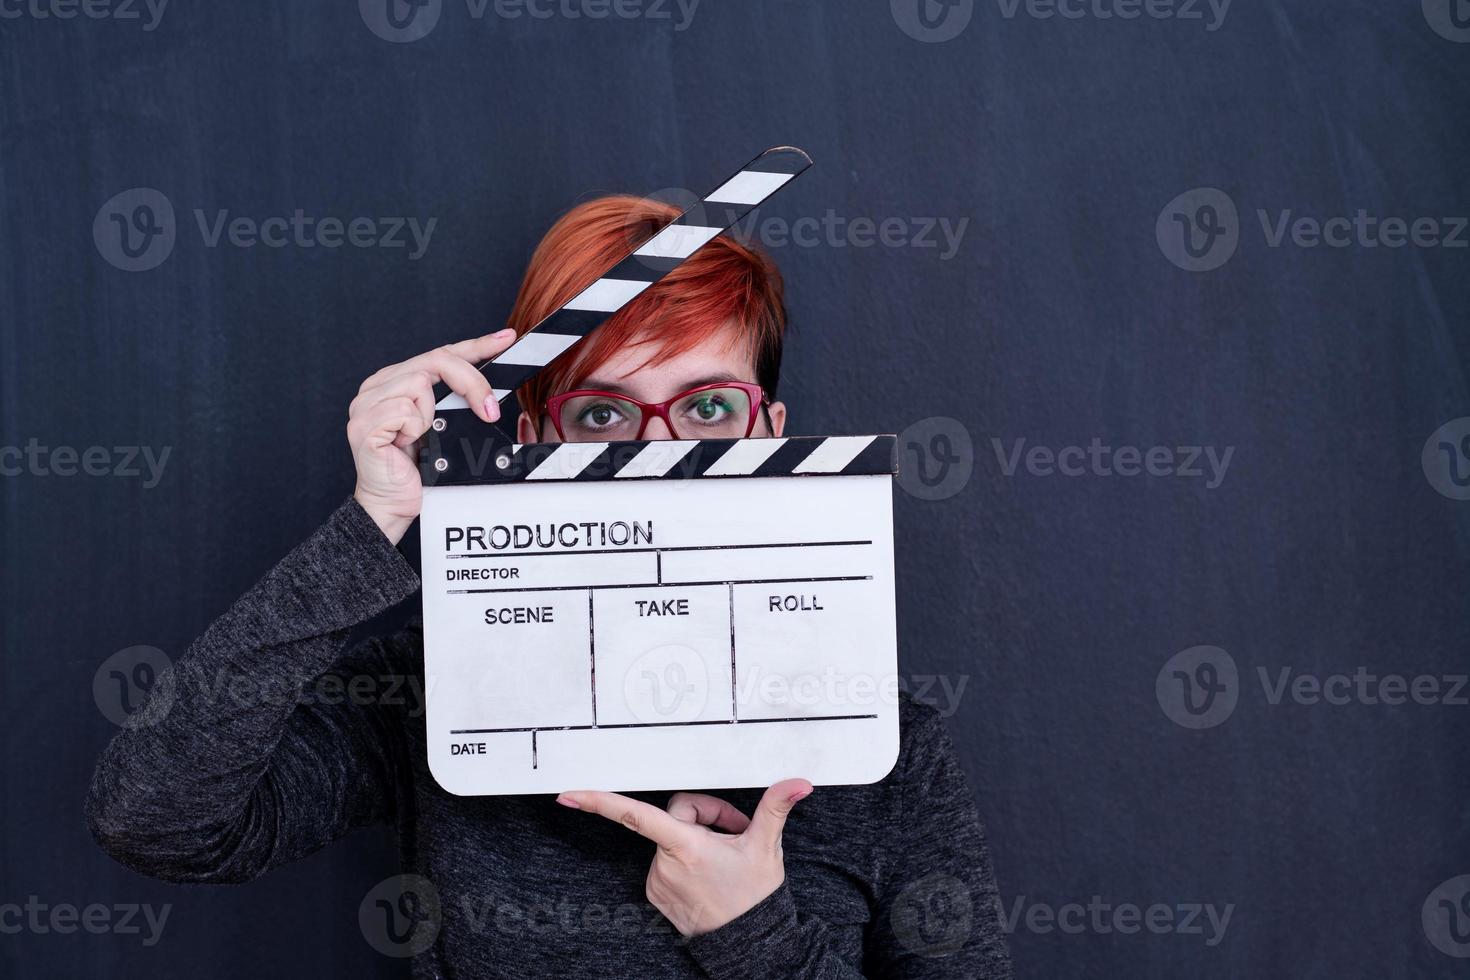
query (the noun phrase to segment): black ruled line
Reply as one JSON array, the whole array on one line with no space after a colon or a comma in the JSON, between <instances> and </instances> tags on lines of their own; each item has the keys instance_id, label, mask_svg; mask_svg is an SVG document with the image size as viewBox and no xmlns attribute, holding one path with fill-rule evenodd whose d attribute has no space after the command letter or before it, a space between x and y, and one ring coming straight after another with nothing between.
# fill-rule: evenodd
<instances>
[{"instance_id":1,"label":"black ruled line","mask_svg":"<svg viewBox=\"0 0 1470 980\"><path fill-rule=\"evenodd\" d=\"M733 599L733 583L729 587L729 608L730 642L731 657L730 661L731 679L731 709L732 719L738 720L738 714L736 696L736 648Z\"/></svg>"},{"instance_id":2,"label":"black ruled line","mask_svg":"<svg viewBox=\"0 0 1470 980\"><path fill-rule=\"evenodd\" d=\"M596 680L595 647L594 616L593 610L594 600L594 590L589 587L589 617L588 624L592 709L593 726L597 724L597 703Z\"/></svg>"},{"instance_id":3,"label":"black ruled line","mask_svg":"<svg viewBox=\"0 0 1470 980\"><path fill-rule=\"evenodd\" d=\"M776 718L761 718L706 720L679 722L622 723L591 725L547 726L450 730L451 735L471 734L495 734L510 733L609 730L622 729L686 727L697 727L721 725L736 725L878 719L878 714L854 714L833 716L800 716Z\"/></svg>"},{"instance_id":4,"label":"black ruled line","mask_svg":"<svg viewBox=\"0 0 1470 980\"><path fill-rule=\"evenodd\" d=\"M588 549L560 551L505 551L474 553L449 553L445 555L446 560L455 560L489 558L516 558L567 555L588 555L727 550L872 545L872 539L856 540L709 545Z\"/></svg>"},{"instance_id":5,"label":"black ruled line","mask_svg":"<svg viewBox=\"0 0 1470 980\"><path fill-rule=\"evenodd\" d=\"M497 588L445 590L445 595L530 592L571 591L591 589L673 588L723 585L774 584L872 580L872 575L856 575L852 576L830 576L795 578L779 578L744 580L723 580L614 584Z\"/></svg>"}]
</instances>

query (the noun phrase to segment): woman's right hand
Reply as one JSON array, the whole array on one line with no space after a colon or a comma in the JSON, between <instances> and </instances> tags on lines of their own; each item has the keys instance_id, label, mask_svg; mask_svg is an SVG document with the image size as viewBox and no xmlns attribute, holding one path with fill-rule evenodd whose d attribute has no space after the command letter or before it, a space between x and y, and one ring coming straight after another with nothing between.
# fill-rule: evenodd
<instances>
[{"instance_id":1,"label":"woman's right hand","mask_svg":"<svg viewBox=\"0 0 1470 980\"><path fill-rule=\"evenodd\" d=\"M490 424L499 420L501 413L489 384L476 365L502 352L515 341L514 331L507 329L489 335L448 345L379 370L365 381L350 406L347 433L358 475L354 497L394 545L398 542L422 509L422 486L418 468L418 442L430 428L434 415L433 385L441 381L463 397L476 415Z\"/></svg>"}]
</instances>

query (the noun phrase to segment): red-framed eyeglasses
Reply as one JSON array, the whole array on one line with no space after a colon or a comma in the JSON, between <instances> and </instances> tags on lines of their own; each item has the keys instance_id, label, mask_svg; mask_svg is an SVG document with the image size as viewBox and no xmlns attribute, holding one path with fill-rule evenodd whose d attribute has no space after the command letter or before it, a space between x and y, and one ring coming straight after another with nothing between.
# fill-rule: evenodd
<instances>
[{"instance_id":1,"label":"red-framed eyeglasses","mask_svg":"<svg viewBox=\"0 0 1470 980\"><path fill-rule=\"evenodd\" d=\"M578 389L548 398L543 413L550 418L562 442L634 440L642 438L649 419L660 418L674 437L682 439L720 438L746 438L752 433L759 410L769 401L760 384L736 381L722 381L689 389L659 403L643 402L623 394L593 389Z\"/></svg>"}]
</instances>

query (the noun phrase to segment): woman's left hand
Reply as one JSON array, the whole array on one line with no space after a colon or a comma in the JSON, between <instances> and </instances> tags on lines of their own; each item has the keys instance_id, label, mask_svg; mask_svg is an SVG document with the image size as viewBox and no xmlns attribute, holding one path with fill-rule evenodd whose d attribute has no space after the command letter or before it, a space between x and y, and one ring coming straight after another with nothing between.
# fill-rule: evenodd
<instances>
[{"instance_id":1,"label":"woman's left hand","mask_svg":"<svg viewBox=\"0 0 1470 980\"><path fill-rule=\"evenodd\" d=\"M653 841L658 846L646 880L646 897L686 938L710 932L734 920L777 890L784 881L782 835L786 820L796 803L813 791L810 781L789 778L773 785L765 793L751 819L727 802L706 794L681 792L673 795L666 810L614 793L591 791L568 792L556 797L559 803L606 817Z\"/></svg>"}]
</instances>

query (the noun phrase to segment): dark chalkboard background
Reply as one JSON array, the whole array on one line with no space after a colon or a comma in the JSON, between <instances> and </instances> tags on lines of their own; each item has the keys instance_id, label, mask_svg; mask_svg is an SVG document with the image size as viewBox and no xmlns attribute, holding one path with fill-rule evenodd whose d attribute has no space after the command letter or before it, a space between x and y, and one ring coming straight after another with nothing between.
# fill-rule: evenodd
<instances>
[{"instance_id":1,"label":"dark chalkboard background","mask_svg":"<svg viewBox=\"0 0 1470 980\"><path fill-rule=\"evenodd\" d=\"M155 24L146 6L78 8L0 3L0 444L4 463L0 903L172 905L162 936L43 932L0 910L0 975L127 977L401 975L358 931L357 903L394 865L387 832L370 832L246 888L178 888L118 868L91 843L80 810L95 755L112 733L108 658L142 644L172 657L351 490L344 410L360 379L386 362L499 325L536 238L569 205L600 192L704 191L767 145L801 144L818 165L749 224L789 276L793 325L783 388L799 433L906 431L904 492L897 494L904 676L947 711L989 831L1020 976L1460 976L1470 945L1470 819L1470 714L1455 678L1470 670L1470 394L1468 390L1470 5L1463 0L1216 0L1097 0L1013 5L1009 0L706 0L695 5L567 0L592 16L508 17L524 5L428 0L395 36L380 1L170 3ZM436 219L428 248L208 245L194 212L207 216ZM130 260L110 219L158 196L168 199L173 230ZM1158 933L1085 906L1169 906ZM131 475L117 446L169 454L160 479ZM1223 477L1177 475L1194 450L1231 453ZM1192 902L1231 912L1223 936L1204 916L1180 930ZM1296 219L1357 218L1324 243ZM64 475L94 445L90 474ZM1316 683L1345 704L1309 703Z\"/></svg>"}]
</instances>

